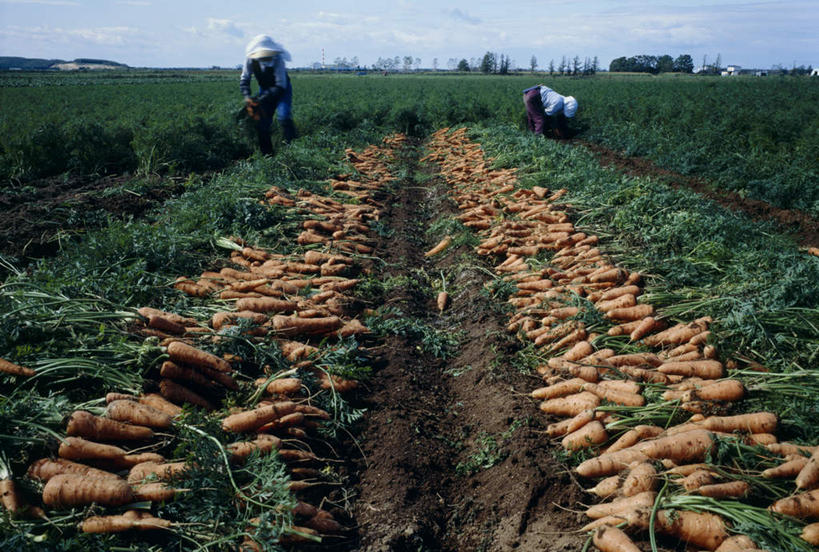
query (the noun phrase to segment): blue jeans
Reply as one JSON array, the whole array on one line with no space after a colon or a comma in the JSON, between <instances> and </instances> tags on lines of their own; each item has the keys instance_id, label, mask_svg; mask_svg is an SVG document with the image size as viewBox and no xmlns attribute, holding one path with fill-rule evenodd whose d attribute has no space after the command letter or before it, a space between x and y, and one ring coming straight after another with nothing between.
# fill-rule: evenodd
<instances>
[{"instance_id":1,"label":"blue jeans","mask_svg":"<svg viewBox=\"0 0 819 552\"><path fill-rule=\"evenodd\" d=\"M292 118L292 86L288 75L287 82L287 87L283 95L279 98L277 103L272 105L264 102L261 116L257 124L257 129L260 148L263 154L268 154L272 153L272 140L271 140L273 117L273 112L275 111L276 116L282 127L284 140L288 143L296 137L296 130Z\"/></svg>"}]
</instances>

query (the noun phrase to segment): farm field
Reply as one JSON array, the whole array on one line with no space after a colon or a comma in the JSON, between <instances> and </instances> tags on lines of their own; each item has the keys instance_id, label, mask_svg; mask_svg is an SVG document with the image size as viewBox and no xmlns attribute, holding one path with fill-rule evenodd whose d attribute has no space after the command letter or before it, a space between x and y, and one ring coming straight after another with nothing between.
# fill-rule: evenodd
<instances>
[{"instance_id":1,"label":"farm field","mask_svg":"<svg viewBox=\"0 0 819 552\"><path fill-rule=\"evenodd\" d=\"M300 138L268 159L254 155L244 122L235 117L235 79L209 72L201 81L156 75L125 83L137 97L163 89L183 102L129 102L129 115L116 118L95 90L65 78L59 88L89 89L87 112L121 130L147 144L167 129L167 145L192 127L195 145L114 169L60 168L55 176L16 174L5 193L22 197L58 180L87 190L86 203L72 204L71 226L54 217L58 247L39 260L3 255L0 291L0 458L4 510L0 523L3 550L580 550L626 533L644 550L708 549L813 550L816 486L819 332L819 260L777 220L756 220L667 179L606 168L585 140L615 148L616 122L604 123L603 95L636 94L616 79L558 80L587 93L589 106L576 121L574 141L554 142L522 133L519 91L530 79L294 75ZM3 104L58 87L19 80L1 90ZM759 83L771 93L814 93L802 81ZM25 132L4 144L3 155L21 155ZM34 126L47 122L27 101L20 110ZM115 77L97 77L100 89L123 90ZM792 133L792 146L814 149L805 134ZM648 80L644 86L677 86L686 79ZM370 101L341 106L367 88ZM815 157L800 164L804 175L815 170ZM185 124L201 116L214 126ZM713 178L712 189L735 188ZM192 165L186 155L215 162ZM790 475L772 472L787 462Z\"/></svg>"}]
</instances>

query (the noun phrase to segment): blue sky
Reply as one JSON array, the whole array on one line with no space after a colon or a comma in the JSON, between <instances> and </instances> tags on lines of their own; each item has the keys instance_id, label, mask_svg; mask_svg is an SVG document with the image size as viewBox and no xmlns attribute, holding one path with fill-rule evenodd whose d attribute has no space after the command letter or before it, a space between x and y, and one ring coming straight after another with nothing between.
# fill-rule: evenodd
<instances>
[{"instance_id":1,"label":"blue sky","mask_svg":"<svg viewBox=\"0 0 819 552\"><path fill-rule=\"evenodd\" d=\"M723 63L754 67L819 65L819 0L769 1L755 0L689 1L605 0L579 1L550 0L464 1L365 0L326 2L303 0L298 2L181 0L0 0L0 55L68 59L84 57L109 59L133 66L172 67L235 66L243 61L245 44L255 34L270 34L292 53L291 66L307 66L324 58L330 64L337 58L357 59L363 65L371 65L380 57L410 56L421 59L421 66L446 68L450 59L480 58L487 50L508 56L520 67L528 67L533 54L543 69L553 59L597 56L603 68L615 57L643 54L690 54L698 66L706 55L710 64L719 54Z\"/></svg>"}]
</instances>

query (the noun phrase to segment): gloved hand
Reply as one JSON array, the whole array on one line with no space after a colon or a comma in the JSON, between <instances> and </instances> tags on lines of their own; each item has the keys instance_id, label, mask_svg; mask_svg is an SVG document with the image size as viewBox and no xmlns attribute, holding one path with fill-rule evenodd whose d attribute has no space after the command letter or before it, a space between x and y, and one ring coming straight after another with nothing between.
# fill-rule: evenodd
<instances>
[{"instance_id":1,"label":"gloved hand","mask_svg":"<svg viewBox=\"0 0 819 552\"><path fill-rule=\"evenodd\" d=\"M252 98L246 98L245 101L246 106L246 110L249 116L253 119L257 121L261 118L261 106L259 102Z\"/></svg>"}]
</instances>

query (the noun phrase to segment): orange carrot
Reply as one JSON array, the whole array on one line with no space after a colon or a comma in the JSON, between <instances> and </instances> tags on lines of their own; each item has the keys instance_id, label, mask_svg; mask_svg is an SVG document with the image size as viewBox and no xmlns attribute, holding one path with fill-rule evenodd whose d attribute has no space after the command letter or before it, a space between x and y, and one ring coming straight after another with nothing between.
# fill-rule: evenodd
<instances>
[{"instance_id":1,"label":"orange carrot","mask_svg":"<svg viewBox=\"0 0 819 552\"><path fill-rule=\"evenodd\" d=\"M694 361L676 362L666 362L657 368L659 372L667 374L674 374L689 377L698 377L706 379L718 379L724 376L724 370L721 362L714 360L692 360Z\"/></svg>"},{"instance_id":2,"label":"orange carrot","mask_svg":"<svg viewBox=\"0 0 819 552\"><path fill-rule=\"evenodd\" d=\"M273 312L291 312L296 310L297 304L295 301L290 301L278 299L274 297L262 297L258 298L249 298L239 299L236 303L236 309L239 311L248 311L260 313Z\"/></svg>"},{"instance_id":3,"label":"orange carrot","mask_svg":"<svg viewBox=\"0 0 819 552\"><path fill-rule=\"evenodd\" d=\"M810 458L807 463L797 476L795 480L797 488L801 490L810 490L819 486L819 450L816 450Z\"/></svg>"},{"instance_id":4,"label":"orange carrot","mask_svg":"<svg viewBox=\"0 0 819 552\"><path fill-rule=\"evenodd\" d=\"M145 512L139 512L132 510L120 515L98 516L92 516L84 520L80 525L80 530L85 533L99 534L116 533L127 531L132 529L145 530L165 529L171 526L170 521L155 517Z\"/></svg>"},{"instance_id":5,"label":"orange carrot","mask_svg":"<svg viewBox=\"0 0 819 552\"><path fill-rule=\"evenodd\" d=\"M181 342L175 342L168 345L167 350L171 360L175 362L189 365L195 367L201 366L228 373L231 371L231 365L226 361L216 356Z\"/></svg>"},{"instance_id":6,"label":"orange carrot","mask_svg":"<svg viewBox=\"0 0 819 552\"><path fill-rule=\"evenodd\" d=\"M571 418L567 418L559 422L547 426L546 433L551 437L563 436L576 431L599 416L593 409L589 409L583 411Z\"/></svg>"},{"instance_id":7,"label":"orange carrot","mask_svg":"<svg viewBox=\"0 0 819 552\"><path fill-rule=\"evenodd\" d=\"M149 393L138 398L139 404L144 404L169 415L172 417L176 416L182 412L182 409L178 406L170 402L160 395L155 393Z\"/></svg>"},{"instance_id":8,"label":"orange carrot","mask_svg":"<svg viewBox=\"0 0 819 552\"><path fill-rule=\"evenodd\" d=\"M607 448L606 452L614 452L628 448L645 439L656 437L662 433L663 429L657 426L645 425L639 425L624 433L611 445Z\"/></svg>"},{"instance_id":9,"label":"orange carrot","mask_svg":"<svg viewBox=\"0 0 819 552\"><path fill-rule=\"evenodd\" d=\"M340 328L343 324L342 320L336 316L316 318L301 318L292 316L274 315L272 322L273 328L281 335L314 335L329 334Z\"/></svg>"},{"instance_id":10,"label":"orange carrot","mask_svg":"<svg viewBox=\"0 0 819 552\"><path fill-rule=\"evenodd\" d=\"M431 249L424 253L424 256L428 258L438 254L444 251L452 242L452 237L447 235L435 246Z\"/></svg>"},{"instance_id":11,"label":"orange carrot","mask_svg":"<svg viewBox=\"0 0 819 552\"><path fill-rule=\"evenodd\" d=\"M103 478L95 478L77 474L60 474L49 479L43 490L43 502L48 506L57 509L74 506L82 506L94 503L109 506L118 506L126 504L133 500L133 495L130 487L127 482L121 479Z\"/></svg>"},{"instance_id":12,"label":"orange carrot","mask_svg":"<svg viewBox=\"0 0 819 552\"><path fill-rule=\"evenodd\" d=\"M545 413L560 416L575 416L586 410L595 408L599 405L600 401L599 397L589 392L582 392L564 397L547 400L540 404L539 409Z\"/></svg>"},{"instance_id":13,"label":"orange carrot","mask_svg":"<svg viewBox=\"0 0 819 552\"><path fill-rule=\"evenodd\" d=\"M697 493L703 496L720 499L727 498L737 498L746 496L750 490L750 485L744 481L733 481L723 483L703 485L697 489Z\"/></svg>"},{"instance_id":14,"label":"orange carrot","mask_svg":"<svg viewBox=\"0 0 819 552\"><path fill-rule=\"evenodd\" d=\"M132 490L135 501L166 502L172 500L178 493L188 491L188 489L177 489L169 486L163 482L154 482L142 484L132 485Z\"/></svg>"},{"instance_id":15,"label":"orange carrot","mask_svg":"<svg viewBox=\"0 0 819 552\"><path fill-rule=\"evenodd\" d=\"M623 333L630 333L636 329L645 318L653 315L654 311L653 306L646 304L613 309L605 313L605 317L611 320L629 322L634 322L633 328L630 325L628 331Z\"/></svg>"},{"instance_id":16,"label":"orange carrot","mask_svg":"<svg viewBox=\"0 0 819 552\"><path fill-rule=\"evenodd\" d=\"M601 444L608 440L608 435L604 427L600 422L595 420L582 426L582 427L564 437L561 443L564 449L569 450L577 450Z\"/></svg>"},{"instance_id":17,"label":"orange carrot","mask_svg":"<svg viewBox=\"0 0 819 552\"><path fill-rule=\"evenodd\" d=\"M273 395L293 395L300 392L303 384L301 378L277 378L267 384L266 392ZM263 384L267 379L262 379Z\"/></svg>"},{"instance_id":18,"label":"orange carrot","mask_svg":"<svg viewBox=\"0 0 819 552\"><path fill-rule=\"evenodd\" d=\"M805 466L808 462L809 458L802 456L797 456L773 468L769 468L761 472L762 477L769 478L786 478L788 479L795 478Z\"/></svg>"},{"instance_id":19,"label":"orange carrot","mask_svg":"<svg viewBox=\"0 0 819 552\"><path fill-rule=\"evenodd\" d=\"M295 411L296 404L288 401L284 401L231 415L223 419L222 427L225 431L239 433L253 431L262 426L270 422Z\"/></svg>"},{"instance_id":20,"label":"orange carrot","mask_svg":"<svg viewBox=\"0 0 819 552\"><path fill-rule=\"evenodd\" d=\"M715 443L713 435L710 431L698 429L641 442L631 447L652 459L669 459L677 463L696 461L702 461L713 448Z\"/></svg>"},{"instance_id":21,"label":"orange carrot","mask_svg":"<svg viewBox=\"0 0 819 552\"><path fill-rule=\"evenodd\" d=\"M193 391L168 379L162 379L160 382L160 391L162 396L175 403L190 403L208 410L214 410L215 406L210 401Z\"/></svg>"},{"instance_id":22,"label":"orange carrot","mask_svg":"<svg viewBox=\"0 0 819 552\"><path fill-rule=\"evenodd\" d=\"M89 441L79 437L67 437L61 443L58 451L59 457L71 460L96 459L112 460L126 455L126 451L118 447Z\"/></svg>"},{"instance_id":23,"label":"orange carrot","mask_svg":"<svg viewBox=\"0 0 819 552\"><path fill-rule=\"evenodd\" d=\"M36 461L29 467L27 474L30 478L39 480L46 481L57 475L64 473L72 473L97 478L106 478L104 477L119 478L116 474L62 458L54 459L43 458Z\"/></svg>"},{"instance_id":24,"label":"orange carrot","mask_svg":"<svg viewBox=\"0 0 819 552\"><path fill-rule=\"evenodd\" d=\"M591 345L588 341L580 341L575 344L569 351L564 354L562 358L568 361L573 361L578 360L592 354L593 353L593 349Z\"/></svg>"},{"instance_id":25,"label":"orange carrot","mask_svg":"<svg viewBox=\"0 0 819 552\"><path fill-rule=\"evenodd\" d=\"M573 379L562 381L546 387L542 387L532 391L530 396L535 399L542 400L555 398L569 395L579 393L587 382L580 378L573 378Z\"/></svg>"},{"instance_id":26,"label":"orange carrot","mask_svg":"<svg viewBox=\"0 0 819 552\"><path fill-rule=\"evenodd\" d=\"M681 540L694 546L710 550L714 550L725 540L729 537L725 524L721 517L714 514L677 510L658 510L655 522L657 530L665 534L675 536Z\"/></svg>"},{"instance_id":27,"label":"orange carrot","mask_svg":"<svg viewBox=\"0 0 819 552\"><path fill-rule=\"evenodd\" d=\"M608 476L619 473L626 469L631 463L644 461L649 459L646 455L639 451L630 448L611 453L604 453L597 457L588 459L577 466L575 470L579 475L589 478Z\"/></svg>"},{"instance_id":28,"label":"orange carrot","mask_svg":"<svg viewBox=\"0 0 819 552\"><path fill-rule=\"evenodd\" d=\"M750 433L775 433L778 423L778 418L776 414L765 412L722 417L714 416L706 418L697 424L707 429L717 432L730 433L736 431L746 431Z\"/></svg>"},{"instance_id":29,"label":"orange carrot","mask_svg":"<svg viewBox=\"0 0 819 552\"><path fill-rule=\"evenodd\" d=\"M800 536L804 540L810 544L815 546L819 546L819 523L812 523L804 527L802 532ZM816 255L819 256L819 250L817 250Z\"/></svg>"},{"instance_id":30,"label":"orange carrot","mask_svg":"<svg viewBox=\"0 0 819 552\"><path fill-rule=\"evenodd\" d=\"M629 337L629 341L632 342L638 341L652 332L656 328L658 324L654 317L648 316L642 320L638 326L632 331Z\"/></svg>"},{"instance_id":31,"label":"orange carrot","mask_svg":"<svg viewBox=\"0 0 819 552\"><path fill-rule=\"evenodd\" d=\"M36 372L29 368L23 367L3 359L0 359L0 372L12 375L28 377L34 376Z\"/></svg>"},{"instance_id":32,"label":"orange carrot","mask_svg":"<svg viewBox=\"0 0 819 552\"><path fill-rule=\"evenodd\" d=\"M754 542L750 538L745 535L735 535L725 540L716 548L715 552L755 552L758 548Z\"/></svg>"},{"instance_id":33,"label":"orange carrot","mask_svg":"<svg viewBox=\"0 0 819 552\"><path fill-rule=\"evenodd\" d=\"M620 474L606 477L593 487L587 490L587 492L594 494L602 498L606 498L614 495L618 493L622 479Z\"/></svg>"},{"instance_id":34,"label":"orange carrot","mask_svg":"<svg viewBox=\"0 0 819 552\"><path fill-rule=\"evenodd\" d=\"M244 441L228 444L227 448L231 455L231 460L235 463L241 463L249 457L254 451L258 451L262 455L267 454L281 447L281 440L277 437L270 435L260 434L252 441Z\"/></svg>"},{"instance_id":35,"label":"orange carrot","mask_svg":"<svg viewBox=\"0 0 819 552\"><path fill-rule=\"evenodd\" d=\"M636 305L636 299L634 295L630 294L625 294L608 301L600 301L595 304L595 307L600 311L606 313L616 309L632 307Z\"/></svg>"},{"instance_id":36,"label":"orange carrot","mask_svg":"<svg viewBox=\"0 0 819 552\"><path fill-rule=\"evenodd\" d=\"M150 479L157 479L163 481L168 480L190 469L190 465L186 462L183 461L179 462L168 463L144 462L136 465L131 468L128 475L128 483L140 483Z\"/></svg>"},{"instance_id":37,"label":"orange carrot","mask_svg":"<svg viewBox=\"0 0 819 552\"><path fill-rule=\"evenodd\" d=\"M621 488L623 496L630 497L648 491L654 491L657 483L657 474L653 465L648 462L639 462L631 465Z\"/></svg>"},{"instance_id":38,"label":"orange carrot","mask_svg":"<svg viewBox=\"0 0 819 552\"><path fill-rule=\"evenodd\" d=\"M628 406L643 406L645 403L645 398L638 394L605 387L594 383L584 383L582 390L591 392L604 400L617 404Z\"/></svg>"},{"instance_id":39,"label":"orange carrot","mask_svg":"<svg viewBox=\"0 0 819 552\"><path fill-rule=\"evenodd\" d=\"M781 499L772 504L769 509L777 513L805 519L812 519L819 518L819 489L815 489L810 491L805 492L789 497Z\"/></svg>"},{"instance_id":40,"label":"orange carrot","mask_svg":"<svg viewBox=\"0 0 819 552\"><path fill-rule=\"evenodd\" d=\"M602 552L640 552L640 550L626 533L616 527L608 526L604 526L597 529L593 535L593 544Z\"/></svg>"},{"instance_id":41,"label":"orange carrot","mask_svg":"<svg viewBox=\"0 0 819 552\"><path fill-rule=\"evenodd\" d=\"M698 469L677 481L686 491L693 491L705 485L712 485L716 480L716 474L706 469Z\"/></svg>"},{"instance_id":42,"label":"orange carrot","mask_svg":"<svg viewBox=\"0 0 819 552\"><path fill-rule=\"evenodd\" d=\"M446 309L449 299L449 295L446 291L442 291L438 293L436 300L436 304L439 311L441 313Z\"/></svg>"},{"instance_id":43,"label":"orange carrot","mask_svg":"<svg viewBox=\"0 0 819 552\"><path fill-rule=\"evenodd\" d=\"M168 428L172 425L172 420L171 416L150 406L129 400L116 400L109 403L106 408L106 414L110 419L135 424L139 426L144 426L158 428Z\"/></svg>"},{"instance_id":44,"label":"orange carrot","mask_svg":"<svg viewBox=\"0 0 819 552\"><path fill-rule=\"evenodd\" d=\"M772 452L783 456L792 455L812 455L819 447L791 444L793 443L783 442L781 443L777 443L765 445L768 450Z\"/></svg>"},{"instance_id":45,"label":"orange carrot","mask_svg":"<svg viewBox=\"0 0 819 552\"><path fill-rule=\"evenodd\" d=\"M677 344L687 343L691 338L707 329L708 325L712 320L708 317L704 317L687 324L679 324L656 334L644 338L643 342L649 346L655 346Z\"/></svg>"},{"instance_id":46,"label":"orange carrot","mask_svg":"<svg viewBox=\"0 0 819 552\"><path fill-rule=\"evenodd\" d=\"M586 515L594 520L605 516L623 514L636 510L651 509L654 503L656 496L656 492L646 491L633 496L620 498L608 503L599 504L592 506L586 510Z\"/></svg>"}]
</instances>

